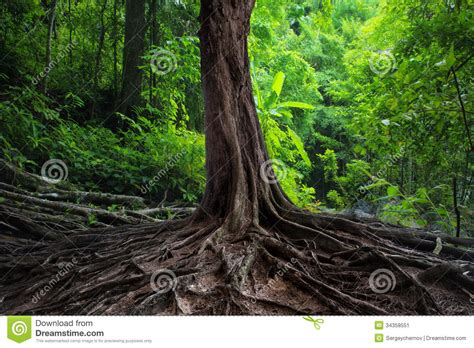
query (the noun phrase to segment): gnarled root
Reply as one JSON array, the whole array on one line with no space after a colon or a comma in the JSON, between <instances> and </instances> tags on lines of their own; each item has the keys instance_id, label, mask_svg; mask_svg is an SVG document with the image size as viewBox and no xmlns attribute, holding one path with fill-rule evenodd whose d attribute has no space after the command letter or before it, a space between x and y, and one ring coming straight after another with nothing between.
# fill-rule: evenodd
<instances>
[{"instance_id":1,"label":"gnarled root","mask_svg":"<svg viewBox=\"0 0 474 348\"><path fill-rule=\"evenodd\" d=\"M474 314L474 266L471 260L456 259L451 255L435 255L404 246L377 234L375 228L360 222L353 222L336 217L331 221L326 217L316 216L311 220L289 221L282 218L283 223L266 226L251 224L245 231L233 232L224 224L218 225L209 221L191 219L79 232L59 241L9 246L10 254L1 256L0 308L2 313L57 314L297 314L310 313L335 314ZM385 234L391 227L395 234L400 233L395 227L384 226ZM305 234L304 238L290 238L290 236Z\"/></svg>"}]
</instances>

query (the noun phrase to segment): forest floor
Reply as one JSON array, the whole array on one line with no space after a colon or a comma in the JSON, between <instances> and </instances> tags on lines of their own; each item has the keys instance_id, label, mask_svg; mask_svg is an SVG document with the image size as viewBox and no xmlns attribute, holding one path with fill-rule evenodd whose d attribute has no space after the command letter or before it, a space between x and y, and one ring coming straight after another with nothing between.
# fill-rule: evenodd
<instances>
[{"instance_id":1,"label":"forest floor","mask_svg":"<svg viewBox=\"0 0 474 348\"><path fill-rule=\"evenodd\" d=\"M216 224L206 221L189 223L195 207L164 207L163 202L152 204L139 197L73 190L63 183L56 185L46 182L39 176L21 171L8 163L2 162L0 193L0 312L11 314L306 314L474 314L474 239L456 238L448 235L384 224L376 220L338 215L319 214L313 217L328 230L337 232L337 240L322 234L317 238L308 239L304 236L287 236L271 229L252 231L237 240L216 237ZM353 246L342 251L327 251L342 244Z\"/></svg>"}]
</instances>

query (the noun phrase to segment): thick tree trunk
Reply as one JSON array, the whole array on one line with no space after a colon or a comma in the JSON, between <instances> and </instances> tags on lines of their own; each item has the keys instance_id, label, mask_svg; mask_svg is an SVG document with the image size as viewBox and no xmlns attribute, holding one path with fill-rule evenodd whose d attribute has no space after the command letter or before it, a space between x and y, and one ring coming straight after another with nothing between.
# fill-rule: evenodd
<instances>
[{"instance_id":1,"label":"thick tree trunk","mask_svg":"<svg viewBox=\"0 0 474 348\"><path fill-rule=\"evenodd\" d=\"M125 28L125 38L123 52L123 64L122 91L120 100L119 111L124 114L130 113L131 107L140 105L141 101L142 70L138 67L142 65L142 58L144 50L144 44L146 28L145 17L145 0L126 0Z\"/></svg>"},{"instance_id":2,"label":"thick tree trunk","mask_svg":"<svg viewBox=\"0 0 474 348\"><path fill-rule=\"evenodd\" d=\"M291 207L275 180L265 180L275 176L270 165L257 115L252 92L247 45L247 39L250 28L250 17L255 1L202 0L200 17L202 24L200 32L201 46L201 66L205 105L206 161L207 184L200 212L217 219L222 219L235 230L245 230L252 223L258 225L262 216L270 210L275 210L274 203L281 203Z\"/></svg>"}]
</instances>

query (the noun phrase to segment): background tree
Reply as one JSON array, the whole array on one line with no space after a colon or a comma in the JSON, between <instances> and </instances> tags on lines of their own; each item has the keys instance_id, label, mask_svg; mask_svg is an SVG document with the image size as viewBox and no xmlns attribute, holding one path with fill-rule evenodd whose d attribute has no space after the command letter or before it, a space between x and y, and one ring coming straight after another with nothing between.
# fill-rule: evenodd
<instances>
[{"instance_id":1,"label":"background tree","mask_svg":"<svg viewBox=\"0 0 474 348\"><path fill-rule=\"evenodd\" d=\"M141 103L142 79L142 71L141 67L145 44L145 35L147 27L145 20L145 0L127 0L125 14L125 35L123 53L123 61L122 84L121 96L120 100L119 111L125 114L130 113L133 106L139 106Z\"/></svg>"},{"instance_id":2,"label":"background tree","mask_svg":"<svg viewBox=\"0 0 474 348\"><path fill-rule=\"evenodd\" d=\"M47 4L47 27L48 25L47 34L46 50L45 61L45 75L43 83L43 92L47 92L47 86L49 74L49 70L51 69L51 56L52 42L55 25L56 12L56 8L57 0L51 0L49 4Z\"/></svg>"}]
</instances>

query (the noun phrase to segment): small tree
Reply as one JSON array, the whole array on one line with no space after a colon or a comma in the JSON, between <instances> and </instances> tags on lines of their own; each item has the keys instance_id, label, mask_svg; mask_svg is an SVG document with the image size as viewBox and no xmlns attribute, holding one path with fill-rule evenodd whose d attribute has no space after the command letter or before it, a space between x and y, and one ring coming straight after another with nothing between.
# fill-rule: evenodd
<instances>
[{"instance_id":1,"label":"small tree","mask_svg":"<svg viewBox=\"0 0 474 348\"><path fill-rule=\"evenodd\" d=\"M131 107L141 105L142 71L140 67L142 64L142 57L144 53L144 42L146 29L145 16L145 0L126 0L125 27L125 36L123 52L122 88L118 108L121 113L126 114L130 112Z\"/></svg>"}]
</instances>

